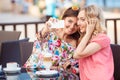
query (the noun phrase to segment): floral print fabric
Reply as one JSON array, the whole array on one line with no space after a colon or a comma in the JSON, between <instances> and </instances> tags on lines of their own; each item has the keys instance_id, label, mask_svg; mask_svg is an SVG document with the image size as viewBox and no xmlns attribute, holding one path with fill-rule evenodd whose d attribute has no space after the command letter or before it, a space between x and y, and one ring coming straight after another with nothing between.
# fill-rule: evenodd
<instances>
[{"instance_id":1,"label":"floral print fabric","mask_svg":"<svg viewBox=\"0 0 120 80\"><path fill-rule=\"evenodd\" d=\"M65 42L59 38L55 35L53 34L55 33L50 33L45 39L40 41L36 40L34 43L33 49L33 53L32 54L27 61L24 66L27 67L39 67L44 68L44 66L42 62L43 56L46 52L48 52L52 54L53 54L52 61L53 59L53 65L56 66L63 64L66 60L70 60L72 64L72 65L76 64L77 60L76 62L73 58L72 60L72 56L74 52L75 48L73 47L69 44Z\"/></svg>"}]
</instances>

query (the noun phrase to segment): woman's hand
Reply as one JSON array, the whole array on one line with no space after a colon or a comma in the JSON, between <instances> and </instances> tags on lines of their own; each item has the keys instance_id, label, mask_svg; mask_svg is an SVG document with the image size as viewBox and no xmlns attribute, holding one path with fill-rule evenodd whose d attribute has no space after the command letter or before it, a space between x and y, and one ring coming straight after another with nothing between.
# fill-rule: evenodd
<instances>
[{"instance_id":1,"label":"woman's hand","mask_svg":"<svg viewBox=\"0 0 120 80\"><path fill-rule=\"evenodd\" d=\"M47 23L49 26L49 30L52 31L56 31L57 28L53 26L57 25L54 23L56 23L60 20L54 18L50 18Z\"/></svg>"},{"instance_id":2,"label":"woman's hand","mask_svg":"<svg viewBox=\"0 0 120 80\"><path fill-rule=\"evenodd\" d=\"M96 26L97 20L96 18L92 18L88 20L87 25L86 33L88 34L92 34Z\"/></svg>"},{"instance_id":3,"label":"woman's hand","mask_svg":"<svg viewBox=\"0 0 120 80\"><path fill-rule=\"evenodd\" d=\"M68 59L62 66L64 70L69 70L71 67L71 63Z\"/></svg>"},{"instance_id":4,"label":"woman's hand","mask_svg":"<svg viewBox=\"0 0 120 80\"><path fill-rule=\"evenodd\" d=\"M45 26L42 32L42 34L43 36L45 32L46 33L56 30L55 28L51 28L51 27L53 23L58 21L58 19L52 18L50 18L45 24Z\"/></svg>"},{"instance_id":5,"label":"woman's hand","mask_svg":"<svg viewBox=\"0 0 120 80\"><path fill-rule=\"evenodd\" d=\"M45 24L45 25L42 29L42 30L37 33L36 36L38 40L42 40L41 39L46 37L47 33L52 32L50 31L55 31L56 29L55 28L51 28L51 23L53 23L57 21L58 21L58 20L54 18L50 18Z\"/></svg>"}]
</instances>

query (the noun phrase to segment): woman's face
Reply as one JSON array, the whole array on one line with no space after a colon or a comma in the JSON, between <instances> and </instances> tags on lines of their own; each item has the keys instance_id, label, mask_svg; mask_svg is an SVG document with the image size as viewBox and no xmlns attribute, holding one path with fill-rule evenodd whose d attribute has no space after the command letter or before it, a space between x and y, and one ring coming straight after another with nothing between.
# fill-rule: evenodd
<instances>
[{"instance_id":1,"label":"woman's face","mask_svg":"<svg viewBox=\"0 0 120 80\"><path fill-rule=\"evenodd\" d=\"M78 22L77 20L78 29L81 31L78 31L82 33L86 32L87 20L85 13L85 11L83 10L81 10L78 15Z\"/></svg>"},{"instance_id":2,"label":"woman's face","mask_svg":"<svg viewBox=\"0 0 120 80\"><path fill-rule=\"evenodd\" d=\"M66 17L64 20L65 23L64 32L69 35L75 33L77 30L77 17Z\"/></svg>"}]
</instances>

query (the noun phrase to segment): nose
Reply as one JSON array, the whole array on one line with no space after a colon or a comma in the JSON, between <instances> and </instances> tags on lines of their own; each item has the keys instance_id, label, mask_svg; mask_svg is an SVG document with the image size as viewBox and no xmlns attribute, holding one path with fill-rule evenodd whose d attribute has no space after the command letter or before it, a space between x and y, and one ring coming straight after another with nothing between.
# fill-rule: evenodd
<instances>
[{"instance_id":1,"label":"nose","mask_svg":"<svg viewBox=\"0 0 120 80\"><path fill-rule=\"evenodd\" d=\"M71 24L70 28L73 29L75 28L75 24Z\"/></svg>"}]
</instances>

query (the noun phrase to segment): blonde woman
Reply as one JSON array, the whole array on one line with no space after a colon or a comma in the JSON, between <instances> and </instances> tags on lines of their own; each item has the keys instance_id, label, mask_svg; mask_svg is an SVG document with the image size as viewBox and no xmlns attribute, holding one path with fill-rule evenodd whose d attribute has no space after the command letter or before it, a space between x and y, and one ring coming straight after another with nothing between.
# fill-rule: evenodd
<instances>
[{"instance_id":1,"label":"blonde woman","mask_svg":"<svg viewBox=\"0 0 120 80\"><path fill-rule=\"evenodd\" d=\"M90 6L85 7L81 9L78 15L78 19L79 31L81 35L78 46L73 56L74 58L79 59L79 64L80 80L114 80L113 75L114 70L114 66L112 52L110 46L110 41L109 37L107 37L104 25L104 21L102 12L100 8L94 5L90 5Z\"/></svg>"}]
</instances>

